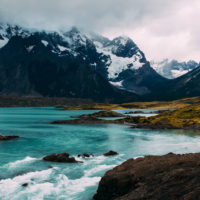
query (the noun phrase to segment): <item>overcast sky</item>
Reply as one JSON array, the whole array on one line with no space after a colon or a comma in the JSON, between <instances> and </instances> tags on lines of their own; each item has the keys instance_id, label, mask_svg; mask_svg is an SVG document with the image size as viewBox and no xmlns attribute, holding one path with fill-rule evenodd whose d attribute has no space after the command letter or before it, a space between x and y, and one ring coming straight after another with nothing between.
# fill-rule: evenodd
<instances>
[{"instance_id":1,"label":"overcast sky","mask_svg":"<svg viewBox=\"0 0 200 200\"><path fill-rule=\"evenodd\" d=\"M193 59L200 62L200 5L200 0L0 0L0 19L10 23L15 23L34 28L47 29L66 29L71 26L76 26L102 34L110 38L113 38L120 35L126 35L132 38L145 54L148 60L161 60L165 58L183 60Z\"/></svg>"}]
</instances>

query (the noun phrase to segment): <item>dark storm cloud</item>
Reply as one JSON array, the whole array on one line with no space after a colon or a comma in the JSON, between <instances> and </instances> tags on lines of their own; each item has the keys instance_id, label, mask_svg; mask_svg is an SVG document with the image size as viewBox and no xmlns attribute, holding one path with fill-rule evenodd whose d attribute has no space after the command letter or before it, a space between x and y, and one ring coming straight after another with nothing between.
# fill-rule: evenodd
<instances>
[{"instance_id":1,"label":"dark storm cloud","mask_svg":"<svg viewBox=\"0 0 200 200\"><path fill-rule=\"evenodd\" d=\"M113 37L118 35L125 34L133 38L151 59L160 59L164 57L186 59L198 57L200 29L196 21L200 16L199 12L200 6L200 0L114 0L32 0L0 0L0 16L2 20L11 23L21 24L28 27L43 29L64 29L74 25L86 29L102 33L109 37Z\"/></svg>"}]
</instances>

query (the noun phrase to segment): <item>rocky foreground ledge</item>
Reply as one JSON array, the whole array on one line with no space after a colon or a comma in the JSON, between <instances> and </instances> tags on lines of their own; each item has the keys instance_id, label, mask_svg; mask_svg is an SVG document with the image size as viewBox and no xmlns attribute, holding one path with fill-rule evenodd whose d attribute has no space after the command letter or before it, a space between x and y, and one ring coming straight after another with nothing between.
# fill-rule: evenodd
<instances>
[{"instance_id":1,"label":"rocky foreground ledge","mask_svg":"<svg viewBox=\"0 0 200 200\"><path fill-rule=\"evenodd\" d=\"M200 199L200 153L192 154L178 155L171 153L168 154L163 156L147 156L143 158L131 159L118 166L111 170L107 172L101 180L96 194L94 197L95 200L163 200L167 200L171 199L178 200L183 200Z\"/></svg>"}]
</instances>

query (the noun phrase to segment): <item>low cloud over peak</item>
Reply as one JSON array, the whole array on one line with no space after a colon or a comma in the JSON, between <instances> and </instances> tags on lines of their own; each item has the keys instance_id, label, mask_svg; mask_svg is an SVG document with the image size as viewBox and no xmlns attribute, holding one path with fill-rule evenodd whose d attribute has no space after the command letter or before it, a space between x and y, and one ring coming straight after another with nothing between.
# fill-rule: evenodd
<instances>
[{"instance_id":1,"label":"low cloud over peak","mask_svg":"<svg viewBox=\"0 0 200 200\"><path fill-rule=\"evenodd\" d=\"M103 34L108 37L111 38L121 35L127 35L133 39L145 53L148 59L159 60L166 58L184 60L194 59L199 60L200 44L200 27L198 24L198 20L200 17L200 0L167 0L163 1L159 0L103 0L99 1L93 0L41 0L14 0L10 1L6 0L0 0L0 17L5 22L14 23L33 28L54 30L61 29L66 29L71 26L77 26L85 29Z\"/></svg>"}]
</instances>

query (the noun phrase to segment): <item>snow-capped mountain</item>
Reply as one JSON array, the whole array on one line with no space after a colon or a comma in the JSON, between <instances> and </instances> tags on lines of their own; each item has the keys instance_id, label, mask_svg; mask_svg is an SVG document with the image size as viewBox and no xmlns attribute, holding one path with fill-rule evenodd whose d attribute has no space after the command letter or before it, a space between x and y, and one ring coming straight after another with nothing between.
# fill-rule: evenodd
<instances>
[{"instance_id":1,"label":"snow-capped mountain","mask_svg":"<svg viewBox=\"0 0 200 200\"><path fill-rule=\"evenodd\" d=\"M170 80L168 83L169 84L162 85L151 97L151 99L154 99L158 97L159 100L172 100L176 99L192 97L199 96L200 94L200 66L197 67L189 72L175 79Z\"/></svg>"},{"instance_id":2,"label":"snow-capped mountain","mask_svg":"<svg viewBox=\"0 0 200 200\"><path fill-rule=\"evenodd\" d=\"M51 71L57 70L54 75L60 70L68 71L68 68L72 68L72 63L79 63L83 66L88 65L83 70L94 71L93 76L100 76L109 82L107 86L111 88L110 84L120 89L139 94L151 93L156 87L167 80L161 76L151 67L144 54L130 38L123 36L118 37L111 40L95 33L88 33L80 30L74 27L66 31L41 31L23 28L19 26L4 25L0 25L0 57L6 54L9 57L11 53L8 51L11 51L17 68L26 66L28 70L29 81L35 77L35 81L41 75L33 74L36 70L39 74L41 70L46 69L46 74L51 73L47 71ZM62 88L62 92L56 95L65 96L72 94L70 96L82 97L77 90L64 92L65 88ZM41 87L36 90L30 84L31 91L41 94L49 95L53 95L53 90L51 94L39 91ZM3 71L3 67L7 68L7 65L14 65L8 59L8 63L0 63ZM101 83L99 82L93 90L98 91ZM42 79L51 79L46 75L42 74ZM57 83L51 83L51 80L49 83L53 89ZM54 78L58 81L60 77L51 77L53 82L55 82ZM3 89L2 93L10 91L13 89ZM79 82L80 85L85 83L80 82L80 80L72 80ZM76 77L76 79L80 78L86 72L81 75ZM89 98L89 90L87 95L83 97ZM51 65L56 67L51 69ZM37 69L39 65L41 69ZM57 76L61 76L58 72ZM67 87L71 87L70 83ZM6 76L4 73L2 77ZM5 81L1 84L4 85ZM81 69L78 66L77 69ZM9 84L5 86L8 87Z\"/></svg>"},{"instance_id":3,"label":"snow-capped mountain","mask_svg":"<svg viewBox=\"0 0 200 200\"><path fill-rule=\"evenodd\" d=\"M180 62L176 60L171 60L167 59L162 60L164 61L158 62L151 61L151 66L161 75L169 79L173 79L183 75L194 69L198 66L198 63L192 60L191 60L187 62Z\"/></svg>"},{"instance_id":4,"label":"snow-capped mountain","mask_svg":"<svg viewBox=\"0 0 200 200\"><path fill-rule=\"evenodd\" d=\"M93 34L89 36L94 43L97 51L100 55L100 60L105 63L104 68L106 71L106 77L111 84L121 89L123 89L142 95L152 92L156 85L161 82L165 82L167 80L158 74L151 68L150 64L146 59L144 54L134 42L129 38L125 36L121 36L114 39L109 41L109 39L96 34Z\"/></svg>"},{"instance_id":5,"label":"snow-capped mountain","mask_svg":"<svg viewBox=\"0 0 200 200\"><path fill-rule=\"evenodd\" d=\"M115 80L119 75L122 71L129 69L136 70L143 66L146 62L144 55L130 38L124 37L121 36L105 44L98 41L93 40L97 50L97 52L104 56L106 56L106 59L102 57L102 61L106 63L105 64L108 70L108 78L111 80Z\"/></svg>"}]
</instances>

